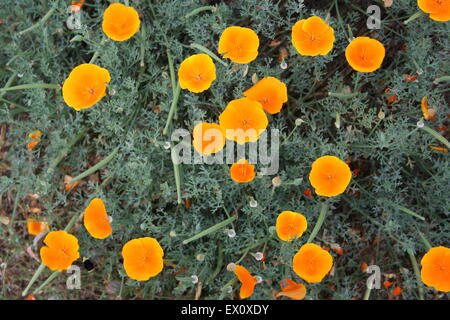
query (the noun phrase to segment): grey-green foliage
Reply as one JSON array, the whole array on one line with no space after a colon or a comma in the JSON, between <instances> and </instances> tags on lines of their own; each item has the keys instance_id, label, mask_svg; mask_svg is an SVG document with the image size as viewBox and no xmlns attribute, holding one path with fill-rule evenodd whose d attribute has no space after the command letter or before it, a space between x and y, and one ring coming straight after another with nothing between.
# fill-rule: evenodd
<instances>
[{"instance_id":1,"label":"grey-green foliage","mask_svg":"<svg viewBox=\"0 0 450 320\"><path fill-rule=\"evenodd\" d=\"M291 269L292 256L305 241L318 216L320 199L315 193L312 200L302 193L310 187L308 176L312 160L327 154L351 159L351 167L362 171L353 180L347 193L330 200L330 211L316 242L325 246L338 242L344 250L343 257L333 253L336 270L321 283L308 286L308 298L348 299L362 296L366 277L358 267L362 261L379 264L383 272L398 272L401 267L412 270L404 246L411 246L419 259L426 251L417 231L423 232L433 245L449 245L449 155L431 150L427 146L439 144L431 135L415 127L421 117L420 100L425 94L438 115L437 120L425 124L435 129L446 124L448 86L432 82L448 73L449 25L432 21L425 16L405 26L400 23L417 10L414 1L395 1L393 7L383 11L382 30L366 30L364 9L358 1L339 1L340 19L333 1L306 1L303 9L297 0L275 1L174 1L129 1L141 14L141 31L126 42L102 41L101 18L108 1L87 1L82 11L82 30L69 30L66 26L68 1L18 1L0 4L1 34L0 78L3 85L15 73L13 85L38 82L62 84L72 68L90 60L96 50L99 54L95 63L111 71L109 94L92 108L77 112L64 103L60 90L33 89L7 92L3 97L17 106L2 102L0 114L10 144L5 161L12 167L3 173L0 189L3 193L14 188L24 200L28 193L39 193L44 214L54 229L63 228L73 214L81 212L92 197L102 197L113 220L114 235L103 241L92 239L82 227L77 233L83 256L96 257L102 267L88 279L98 284L97 292L103 292L103 281L121 280L124 275L120 254L123 244L134 237L150 236L160 240L166 259L187 271L175 276L167 265L163 274L143 284L126 279L122 296L135 297L137 287L144 288L145 298L193 296L196 287L188 279L195 273L203 284L215 275L203 288L202 297L207 299L230 298L221 288L234 277L224 266L240 259L249 247L259 244L249 252L266 251L268 260L263 264L247 254L240 263L266 281L256 287L253 299L272 299L272 291L285 276L301 282ZM176 118L171 128L192 129L195 121L215 122L229 101L242 96L242 91L252 86L251 76L276 76L288 85L289 99L280 113L269 117L269 127L281 130L280 167L281 186L273 190L271 176L259 176L249 184L237 184L231 181L225 165L181 165L182 198L190 201L191 207L178 206L171 155L162 145L169 139L161 134L173 98L166 50L174 56L175 68L188 56L198 52L188 46L196 42L216 53L219 36L226 26L246 26L255 30L261 39L259 57L249 64L246 76L228 60L228 68L216 62L217 79L209 90L199 95L182 90ZM336 39L333 51L326 56L308 57L299 55L290 42L291 27L298 20L314 14L326 18L329 12ZM369 35L383 42L388 52L382 68L373 73L356 76L345 60L344 52L347 44L347 23L355 36ZM282 210L301 212L308 218L309 228L303 238L285 244L269 231ZM111 153L118 146L119 153L99 174L100 179L68 193L61 190L64 174L77 175ZM231 216L238 213L239 219L227 228L235 228L237 236L231 239L221 230L183 246L183 240ZM54 174L47 174L47 168L72 138L85 129L89 132L62 160ZM43 132L42 143L31 152L26 151L27 133L37 129ZM417 284L411 273L403 285L403 298L417 298ZM269 43L276 38L289 52L286 71L280 67L278 47L272 48ZM45 24L24 35L17 34L39 20L51 7L57 10ZM199 7L213 4L217 6L216 12L204 11L185 20L184 15ZM328 92L343 92L347 90L359 92L352 100L328 96ZM424 222L406 214L391 203L405 207L426 218ZM387 103L386 87L398 96L398 102ZM222 244L223 264L216 273L219 245ZM405 82L403 74L417 74L419 82ZM386 291L372 292L372 297L386 298ZM249 206L251 197L258 201L256 209ZM341 126L335 127L336 113L340 114ZM23 231L24 224L18 222L14 229ZM206 255L202 262L196 260L197 253ZM378 116L381 109L386 114L382 120ZM295 127L298 117L305 122ZM29 280L33 270L23 277ZM433 297L432 291L427 291L427 298Z\"/></svg>"}]
</instances>

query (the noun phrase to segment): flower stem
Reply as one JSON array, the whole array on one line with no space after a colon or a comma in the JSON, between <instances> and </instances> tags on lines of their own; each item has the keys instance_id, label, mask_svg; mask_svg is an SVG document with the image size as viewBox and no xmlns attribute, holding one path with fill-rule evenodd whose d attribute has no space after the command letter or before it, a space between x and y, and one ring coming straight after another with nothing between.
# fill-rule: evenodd
<instances>
[{"instance_id":1,"label":"flower stem","mask_svg":"<svg viewBox=\"0 0 450 320\"><path fill-rule=\"evenodd\" d=\"M233 216L199 233L192 237L187 239L182 242L183 244L187 244L193 241L203 237L222 228L237 219L237 216Z\"/></svg>"},{"instance_id":2,"label":"flower stem","mask_svg":"<svg viewBox=\"0 0 450 320\"><path fill-rule=\"evenodd\" d=\"M190 47L198 50L203 52L207 54L217 61L218 62L222 64L227 67L229 65L221 59L211 51L203 46L200 45L195 43L192 43L190 46Z\"/></svg>"},{"instance_id":3,"label":"flower stem","mask_svg":"<svg viewBox=\"0 0 450 320\"><path fill-rule=\"evenodd\" d=\"M358 96L359 94L358 92L350 93L342 93L328 92L328 96L333 97L335 97L341 99L350 99Z\"/></svg>"},{"instance_id":4,"label":"flower stem","mask_svg":"<svg viewBox=\"0 0 450 320\"><path fill-rule=\"evenodd\" d=\"M42 19L35 24L28 28L24 30L19 32L18 35L22 35L30 31L31 31L36 28L43 24L51 17L55 10L55 8L52 8L46 13Z\"/></svg>"},{"instance_id":5,"label":"flower stem","mask_svg":"<svg viewBox=\"0 0 450 320\"><path fill-rule=\"evenodd\" d=\"M430 242L428 240L424 235L423 233L419 231L419 236L420 236L423 243L425 247L428 251L432 248L432 246Z\"/></svg>"},{"instance_id":6,"label":"flower stem","mask_svg":"<svg viewBox=\"0 0 450 320\"><path fill-rule=\"evenodd\" d=\"M421 128L421 129L427 132L433 136L435 138L441 142L449 149L450 149L450 145L449 141L440 134L434 130L426 126L425 126Z\"/></svg>"},{"instance_id":7,"label":"flower stem","mask_svg":"<svg viewBox=\"0 0 450 320\"><path fill-rule=\"evenodd\" d=\"M175 179L177 194L177 203L180 204L182 203L181 192L181 187L180 168L180 161L178 156L175 151L177 149L172 149L171 152L171 157L173 165Z\"/></svg>"},{"instance_id":8,"label":"flower stem","mask_svg":"<svg viewBox=\"0 0 450 320\"><path fill-rule=\"evenodd\" d=\"M417 281L418 285L419 296L420 300L425 300L424 295L424 289L423 284L421 280L421 276L420 271L418 267L417 261L412 250L409 248L408 247L407 252L408 254L412 264Z\"/></svg>"},{"instance_id":9,"label":"flower stem","mask_svg":"<svg viewBox=\"0 0 450 320\"><path fill-rule=\"evenodd\" d=\"M193 10L184 17L186 19L199 13L205 11L209 11L213 12L217 11L217 8L214 6L202 6L204 7L200 7Z\"/></svg>"},{"instance_id":10,"label":"flower stem","mask_svg":"<svg viewBox=\"0 0 450 320\"><path fill-rule=\"evenodd\" d=\"M326 215L328 211L328 207L326 202L323 202L322 201L321 206L319 217L314 228L311 233L307 241L307 243L311 243L314 239L319 231L325 219Z\"/></svg>"},{"instance_id":11,"label":"flower stem","mask_svg":"<svg viewBox=\"0 0 450 320\"><path fill-rule=\"evenodd\" d=\"M414 14L402 23L407 24L412 21L422 16L423 14L424 16L424 12L420 11L419 11L415 13Z\"/></svg>"},{"instance_id":12,"label":"flower stem","mask_svg":"<svg viewBox=\"0 0 450 320\"><path fill-rule=\"evenodd\" d=\"M450 76L441 76L443 77L436 78L433 82L436 84L443 82L450 82Z\"/></svg>"},{"instance_id":13,"label":"flower stem","mask_svg":"<svg viewBox=\"0 0 450 320\"><path fill-rule=\"evenodd\" d=\"M67 184L70 184L80 180L86 177L100 169L107 165L116 155L118 151L119 148L117 147L105 158L93 166L82 173L68 181Z\"/></svg>"},{"instance_id":14,"label":"flower stem","mask_svg":"<svg viewBox=\"0 0 450 320\"><path fill-rule=\"evenodd\" d=\"M42 290L53 280L62 272L56 271L54 271L38 288L33 291L33 294L37 294L38 293Z\"/></svg>"},{"instance_id":15,"label":"flower stem","mask_svg":"<svg viewBox=\"0 0 450 320\"><path fill-rule=\"evenodd\" d=\"M36 270L34 274L28 284L24 291L22 292L22 296L26 296L27 295L29 290L34 283L45 268L45 266L42 262L39 267Z\"/></svg>"},{"instance_id":16,"label":"flower stem","mask_svg":"<svg viewBox=\"0 0 450 320\"><path fill-rule=\"evenodd\" d=\"M409 209L402 206L396 204L392 202L389 202L392 206L402 211L403 212L415 217L423 221L425 221L425 218L422 216L416 213Z\"/></svg>"},{"instance_id":17,"label":"flower stem","mask_svg":"<svg viewBox=\"0 0 450 320\"><path fill-rule=\"evenodd\" d=\"M0 88L0 92L11 91L15 90L30 89L42 88L45 89L58 89L60 88L58 84L49 84L39 83L35 83L33 84L26 84L9 87Z\"/></svg>"},{"instance_id":18,"label":"flower stem","mask_svg":"<svg viewBox=\"0 0 450 320\"><path fill-rule=\"evenodd\" d=\"M95 61L98 57L100 53L100 51L105 43L107 39L105 38L103 38L100 43L98 48L97 49L94 53L94 54L89 62L91 64L95 62Z\"/></svg>"},{"instance_id":19,"label":"flower stem","mask_svg":"<svg viewBox=\"0 0 450 320\"><path fill-rule=\"evenodd\" d=\"M169 127L172 121L178 102L180 94L181 89L179 83L177 83L176 89L174 94L171 106L169 111L168 118L166 122L165 126L163 130L163 135L167 135L168 133Z\"/></svg>"}]
</instances>

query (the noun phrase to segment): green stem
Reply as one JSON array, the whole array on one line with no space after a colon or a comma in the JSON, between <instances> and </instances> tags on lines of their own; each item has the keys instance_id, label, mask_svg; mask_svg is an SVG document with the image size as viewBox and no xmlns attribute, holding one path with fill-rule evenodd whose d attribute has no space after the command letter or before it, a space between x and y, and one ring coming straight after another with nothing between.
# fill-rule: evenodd
<instances>
[{"instance_id":1,"label":"green stem","mask_svg":"<svg viewBox=\"0 0 450 320\"><path fill-rule=\"evenodd\" d=\"M193 10L184 17L186 19L192 16L196 15L201 12L210 10L209 11L213 12L217 11L217 8L214 6L204 6Z\"/></svg>"},{"instance_id":2,"label":"green stem","mask_svg":"<svg viewBox=\"0 0 450 320\"><path fill-rule=\"evenodd\" d=\"M420 11L418 11L402 23L407 24L412 21L422 16L423 14L424 16L424 12Z\"/></svg>"},{"instance_id":3,"label":"green stem","mask_svg":"<svg viewBox=\"0 0 450 320\"><path fill-rule=\"evenodd\" d=\"M435 84L443 82L450 82L450 76L441 76L443 77L436 78L434 81Z\"/></svg>"},{"instance_id":4,"label":"green stem","mask_svg":"<svg viewBox=\"0 0 450 320\"><path fill-rule=\"evenodd\" d=\"M423 221L425 221L425 217L422 216L416 213L409 209L402 206L396 204L392 202L389 202L392 206L402 211L403 212L415 217Z\"/></svg>"},{"instance_id":5,"label":"green stem","mask_svg":"<svg viewBox=\"0 0 450 320\"><path fill-rule=\"evenodd\" d=\"M449 141L440 134L434 130L426 126L425 126L421 128L421 129L427 132L433 136L435 138L445 145L448 149L450 149L450 145Z\"/></svg>"},{"instance_id":6,"label":"green stem","mask_svg":"<svg viewBox=\"0 0 450 320\"><path fill-rule=\"evenodd\" d=\"M33 294L37 294L38 293L42 290L52 281L61 273L58 271L54 271L38 288L33 291Z\"/></svg>"},{"instance_id":7,"label":"green stem","mask_svg":"<svg viewBox=\"0 0 450 320\"><path fill-rule=\"evenodd\" d=\"M116 155L119 149L118 147L112 151L108 156L98 163L85 171L74 178L73 178L66 183L70 184L80 180L86 177L100 169L107 165Z\"/></svg>"},{"instance_id":8,"label":"green stem","mask_svg":"<svg viewBox=\"0 0 450 320\"><path fill-rule=\"evenodd\" d=\"M192 43L190 46L190 47L198 50L203 52L207 54L217 61L218 62L222 64L227 67L229 65L221 59L211 51L203 46L195 43Z\"/></svg>"},{"instance_id":9,"label":"green stem","mask_svg":"<svg viewBox=\"0 0 450 320\"><path fill-rule=\"evenodd\" d=\"M181 188L180 169L180 163L179 158L175 151L177 149L172 149L171 152L171 157L173 165L175 179L177 194L177 203L180 204L182 203L181 192Z\"/></svg>"},{"instance_id":10,"label":"green stem","mask_svg":"<svg viewBox=\"0 0 450 320\"><path fill-rule=\"evenodd\" d=\"M421 280L421 275L420 271L418 267L417 261L412 250L409 248L408 247L407 252L408 254L412 264L417 281L418 285L419 295L420 300L425 300L424 295L424 289L423 284Z\"/></svg>"},{"instance_id":11,"label":"green stem","mask_svg":"<svg viewBox=\"0 0 450 320\"><path fill-rule=\"evenodd\" d=\"M87 134L87 130L84 130L79 133L78 133L76 137L70 141L66 147L62 149L62 150L56 158L52 161L47 170L47 174L52 174L57 166L67 155L73 146L81 140Z\"/></svg>"},{"instance_id":12,"label":"green stem","mask_svg":"<svg viewBox=\"0 0 450 320\"><path fill-rule=\"evenodd\" d=\"M201 232L192 237L187 239L182 242L183 244L187 244L193 241L203 237L222 228L237 219L237 216L232 216L232 217L225 220Z\"/></svg>"},{"instance_id":13,"label":"green stem","mask_svg":"<svg viewBox=\"0 0 450 320\"><path fill-rule=\"evenodd\" d=\"M58 89L61 87L57 84L49 84L39 83L36 83L32 84L26 84L9 87L1 88L0 91L1 92L17 90L28 89L34 89L38 88L49 89Z\"/></svg>"},{"instance_id":14,"label":"green stem","mask_svg":"<svg viewBox=\"0 0 450 320\"><path fill-rule=\"evenodd\" d=\"M216 267L214 271L211 275L206 282L206 284L207 284L211 283L220 272L222 268L223 264L223 246L222 242L219 242L218 245L218 258Z\"/></svg>"},{"instance_id":15,"label":"green stem","mask_svg":"<svg viewBox=\"0 0 450 320\"><path fill-rule=\"evenodd\" d=\"M46 13L42 19L35 24L28 28L24 30L19 32L18 35L22 35L30 31L31 31L36 28L43 24L51 17L55 10L55 8L52 8Z\"/></svg>"},{"instance_id":16,"label":"green stem","mask_svg":"<svg viewBox=\"0 0 450 320\"><path fill-rule=\"evenodd\" d=\"M423 233L419 231L419 236L420 236L422 241L424 245L428 252L432 247L432 246L430 242L428 240L424 235Z\"/></svg>"},{"instance_id":17,"label":"green stem","mask_svg":"<svg viewBox=\"0 0 450 320\"><path fill-rule=\"evenodd\" d=\"M19 200L20 195L21 191L18 187L16 191L16 196L14 200L14 205L12 214L9 226L9 230L11 231L13 226L17 211Z\"/></svg>"},{"instance_id":18,"label":"green stem","mask_svg":"<svg viewBox=\"0 0 450 320\"><path fill-rule=\"evenodd\" d=\"M29 290L34 283L45 268L45 266L42 262L39 267L36 270L34 274L28 284L24 291L23 290L22 295L23 297L27 295Z\"/></svg>"},{"instance_id":19,"label":"green stem","mask_svg":"<svg viewBox=\"0 0 450 320\"><path fill-rule=\"evenodd\" d=\"M91 64L95 62L95 61L98 57L100 53L100 51L103 47L103 46L107 40L106 38L103 38L100 43L98 48L97 49L94 53L94 54L89 62Z\"/></svg>"},{"instance_id":20,"label":"green stem","mask_svg":"<svg viewBox=\"0 0 450 320\"><path fill-rule=\"evenodd\" d=\"M328 92L328 96L333 97L335 97L341 99L350 99L358 96L359 94L358 92L350 93L342 93Z\"/></svg>"},{"instance_id":21,"label":"green stem","mask_svg":"<svg viewBox=\"0 0 450 320\"><path fill-rule=\"evenodd\" d=\"M6 89L10 87L15 78L17 74L18 73L13 73L8 79L3 89ZM0 98L3 98L4 95L6 90L0 93Z\"/></svg>"},{"instance_id":22,"label":"green stem","mask_svg":"<svg viewBox=\"0 0 450 320\"><path fill-rule=\"evenodd\" d=\"M314 239L318 233L325 219L326 215L328 211L328 207L326 202L323 202L322 201L321 206L319 217L314 228L309 237L307 241L307 243L311 243Z\"/></svg>"},{"instance_id":23,"label":"green stem","mask_svg":"<svg viewBox=\"0 0 450 320\"><path fill-rule=\"evenodd\" d=\"M175 92L169 112L167 121L163 130L163 135L167 135L168 133L169 127L172 121L178 102L180 94L181 89L179 84L178 82L176 88Z\"/></svg>"}]
</instances>

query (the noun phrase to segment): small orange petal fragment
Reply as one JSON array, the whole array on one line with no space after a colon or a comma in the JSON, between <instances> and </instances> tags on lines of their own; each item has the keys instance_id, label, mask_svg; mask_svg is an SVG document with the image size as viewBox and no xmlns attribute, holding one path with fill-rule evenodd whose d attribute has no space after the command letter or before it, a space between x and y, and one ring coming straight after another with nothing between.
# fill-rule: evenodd
<instances>
[{"instance_id":1,"label":"small orange petal fragment","mask_svg":"<svg viewBox=\"0 0 450 320\"><path fill-rule=\"evenodd\" d=\"M236 265L234 271L234 272L238 278L238 279L242 284L241 288L240 289L240 297L243 299L250 297L253 294L255 285L257 284L257 281L245 267L238 265Z\"/></svg>"},{"instance_id":2,"label":"small orange petal fragment","mask_svg":"<svg viewBox=\"0 0 450 320\"><path fill-rule=\"evenodd\" d=\"M276 297L285 296L295 300L303 300L306 295L306 286L303 284L299 284L291 280L292 279L285 278L280 284L282 291L276 294Z\"/></svg>"}]
</instances>

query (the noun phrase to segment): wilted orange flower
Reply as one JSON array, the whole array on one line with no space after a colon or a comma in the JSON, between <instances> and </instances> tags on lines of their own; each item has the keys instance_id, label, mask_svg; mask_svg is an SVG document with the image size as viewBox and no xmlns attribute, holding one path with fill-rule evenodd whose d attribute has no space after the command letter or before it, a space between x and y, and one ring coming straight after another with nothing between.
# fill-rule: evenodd
<instances>
[{"instance_id":1,"label":"wilted orange flower","mask_svg":"<svg viewBox=\"0 0 450 320\"><path fill-rule=\"evenodd\" d=\"M297 300L303 300L306 294L306 286L303 284L299 284L290 279L286 278L280 283L280 286L282 291L276 294L276 297L285 296L289 297L289 298Z\"/></svg>"},{"instance_id":2,"label":"wilted orange flower","mask_svg":"<svg viewBox=\"0 0 450 320\"><path fill-rule=\"evenodd\" d=\"M352 176L349 166L345 162L334 156L328 156L328 155L319 158L313 162L309 177L310 184L315 188L315 191L318 195L323 196L330 197L338 195L344 192L349 184Z\"/></svg>"},{"instance_id":3,"label":"wilted orange flower","mask_svg":"<svg viewBox=\"0 0 450 320\"><path fill-rule=\"evenodd\" d=\"M326 55L332 50L335 39L334 34L334 30L319 17L315 16L310 17L310 18L297 21L292 28L292 42L294 47L301 55L308 56Z\"/></svg>"},{"instance_id":4,"label":"wilted orange flower","mask_svg":"<svg viewBox=\"0 0 450 320\"><path fill-rule=\"evenodd\" d=\"M230 102L219 117L219 125L225 132L227 139L233 140L241 144L248 142L255 142L266 128L268 124L268 119L262 107L261 103L247 98L241 98Z\"/></svg>"},{"instance_id":5,"label":"wilted orange flower","mask_svg":"<svg viewBox=\"0 0 450 320\"><path fill-rule=\"evenodd\" d=\"M48 230L48 223L43 221L35 221L37 220L33 218L29 218L28 220L27 218L27 227L28 233L35 236L43 232Z\"/></svg>"},{"instance_id":6,"label":"wilted orange flower","mask_svg":"<svg viewBox=\"0 0 450 320\"><path fill-rule=\"evenodd\" d=\"M330 271L332 267L333 263L333 258L328 252L317 245L312 243L308 243L303 245L295 255L293 259L293 268L297 275L309 283L316 283L321 281Z\"/></svg>"},{"instance_id":7,"label":"wilted orange flower","mask_svg":"<svg viewBox=\"0 0 450 320\"><path fill-rule=\"evenodd\" d=\"M425 96L421 99L421 109L425 120L427 120L434 121L436 118L436 113L434 109L429 109L428 98L429 97Z\"/></svg>"},{"instance_id":8,"label":"wilted orange flower","mask_svg":"<svg viewBox=\"0 0 450 320\"><path fill-rule=\"evenodd\" d=\"M289 211L282 211L278 216L276 222L276 232L279 238L284 241L291 241L297 238L301 237L301 236L307 228L307 221L304 215L295 212Z\"/></svg>"},{"instance_id":9,"label":"wilted orange flower","mask_svg":"<svg viewBox=\"0 0 450 320\"><path fill-rule=\"evenodd\" d=\"M427 286L434 287L436 290L444 292L450 292L450 248L440 246L431 248L423 257L421 261L422 268L421 271L421 276L422 280Z\"/></svg>"},{"instance_id":10,"label":"wilted orange flower","mask_svg":"<svg viewBox=\"0 0 450 320\"><path fill-rule=\"evenodd\" d=\"M265 77L258 82L252 87L244 92L244 96L250 99L257 101L261 103L264 110L270 114L274 114L280 112L282 108L283 103L288 102L287 88L285 84L276 78L272 77Z\"/></svg>"},{"instance_id":11,"label":"wilted orange flower","mask_svg":"<svg viewBox=\"0 0 450 320\"><path fill-rule=\"evenodd\" d=\"M398 99L397 95L393 94L395 95L391 95L387 100L387 103L390 104L391 104L398 100Z\"/></svg>"},{"instance_id":12,"label":"wilted orange flower","mask_svg":"<svg viewBox=\"0 0 450 320\"><path fill-rule=\"evenodd\" d=\"M93 198L90 202L84 213L84 225L87 230L92 237L98 239L103 239L112 234L112 230L105 206L102 200L98 198Z\"/></svg>"},{"instance_id":13,"label":"wilted orange flower","mask_svg":"<svg viewBox=\"0 0 450 320\"><path fill-rule=\"evenodd\" d=\"M389 281L384 281L383 286L386 288L388 288L392 286L393 284L393 282Z\"/></svg>"},{"instance_id":14,"label":"wilted orange flower","mask_svg":"<svg viewBox=\"0 0 450 320\"><path fill-rule=\"evenodd\" d=\"M243 299L250 297L253 294L255 285L257 284L257 281L244 266L236 265L234 271L234 272L238 278L238 279L242 284L241 288L240 289L240 297Z\"/></svg>"},{"instance_id":15,"label":"wilted orange flower","mask_svg":"<svg viewBox=\"0 0 450 320\"><path fill-rule=\"evenodd\" d=\"M214 63L212 59L206 54L196 54L187 58L181 63L178 72L178 76L181 89L186 89L190 91L195 93L199 93L204 91L208 89L216 78L216 68Z\"/></svg>"},{"instance_id":16,"label":"wilted orange flower","mask_svg":"<svg viewBox=\"0 0 450 320\"><path fill-rule=\"evenodd\" d=\"M224 132L218 124L202 122L198 124L194 127L193 134L193 144L194 148L198 153L206 155L218 152L223 149L226 141Z\"/></svg>"},{"instance_id":17,"label":"wilted orange flower","mask_svg":"<svg viewBox=\"0 0 450 320\"><path fill-rule=\"evenodd\" d=\"M139 31L140 23L139 14L133 7L129 7L124 5L120 3L112 3L104 12L102 26L103 31L107 36L113 40L118 41L124 41L130 39L133 35Z\"/></svg>"},{"instance_id":18,"label":"wilted orange flower","mask_svg":"<svg viewBox=\"0 0 450 320\"><path fill-rule=\"evenodd\" d=\"M77 260L80 256L78 251L79 249L78 241L76 237L70 234L65 231L53 231L49 232L43 241L46 246L43 246L40 250L40 254L42 263L48 267L53 271L57 270L60 272L69 268L75 260Z\"/></svg>"},{"instance_id":19,"label":"wilted orange flower","mask_svg":"<svg viewBox=\"0 0 450 320\"><path fill-rule=\"evenodd\" d=\"M382 43L375 39L367 37L358 37L353 39L347 47L345 53L346 58L351 67L355 70L361 72L372 72L380 68L385 56L385 49Z\"/></svg>"},{"instance_id":20,"label":"wilted orange flower","mask_svg":"<svg viewBox=\"0 0 450 320\"><path fill-rule=\"evenodd\" d=\"M36 300L35 296L33 294L29 294L23 299L26 300Z\"/></svg>"},{"instance_id":21,"label":"wilted orange flower","mask_svg":"<svg viewBox=\"0 0 450 320\"><path fill-rule=\"evenodd\" d=\"M259 42L258 36L252 29L236 26L232 26L225 29L222 33L219 40L218 51L224 58L228 58L234 62L242 64L245 64L255 60L258 54Z\"/></svg>"},{"instance_id":22,"label":"wilted orange flower","mask_svg":"<svg viewBox=\"0 0 450 320\"><path fill-rule=\"evenodd\" d=\"M64 100L66 104L78 111L92 106L102 99L106 94L106 86L111 80L109 71L94 64L81 64L73 69L64 83L62 90Z\"/></svg>"},{"instance_id":23,"label":"wilted orange flower","mask_svg":"<svg viewBox=\"0 0 450 320\"><path fill-rule=\"evenodd\" d=\"M417 2L420 9L426 13L427 13L431 14L429 15L432 20L439 21L446 21L450 20L450 1L448 0L418 0Z\"/></svg>"},{"instance_id":24,"label":"wilted orange flower","mask_svg":"<svg viewBox=\"0 0 450 320\"><path fill-rule=\"evenodd\" d=\"M233 180L239 183L245 183L249 182L253 180L255 176L255 172L254 165L250 164L247 160L243 159L240 159L240 160L234 163L230 168L230 175Z\"/></svg>"},{"instance_id":25,"label":"wilted orange flower","mask_svg":"<svg viewBox=\"0 0 450 320\"><path fill-rule=\"evenodd\" d=\"M157 240L149 237L142 237L144 238L139 238L128 241L123 247L122 254L124 260L123 264L126 272L129 277L135 280L141 281L145 281L161 272L163 268L163 260L164 252Z\"/></svg>"},{"instance_id":26,"label":"wilted orange flower","mask_svg":"<svg viewBox=\"0 0 450 320\"><path fill-rule=\"evenodd\" d=\"M32 138L32 141L27 144L27 148L28 150L32 150L36 145L38 145L42 136L42 132L40 130L36 130L34 131L33 131L28 135L31 140Z\"/></svg>"},{"instance_id":27,"label":"wilted orange flower","mask_svg":"<svg viewBox=\"0 0 450 320\"><path fill-rule=\"evenodd\" d=\"M434 146L430 145L430 146L427 147L429 148L437 151L444 152L449 152L449 150L447 148Z\"/></svg>"},{"instance_id":28,"label":"wilted orange flower","mask_svg":"<svg viewBox=\"0 0 450 320\"><path fill-rule=\"evenodd\" d=\"M79 181L75 181L75 182L69 184L68 182L71 180L72 180L73 177L69 175L65 175L64 180L64 188L66 192L68 192L73 189L77 187L78 186L80 182Z\"/></svg>"}]
</instances>

